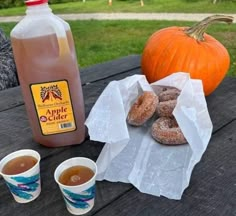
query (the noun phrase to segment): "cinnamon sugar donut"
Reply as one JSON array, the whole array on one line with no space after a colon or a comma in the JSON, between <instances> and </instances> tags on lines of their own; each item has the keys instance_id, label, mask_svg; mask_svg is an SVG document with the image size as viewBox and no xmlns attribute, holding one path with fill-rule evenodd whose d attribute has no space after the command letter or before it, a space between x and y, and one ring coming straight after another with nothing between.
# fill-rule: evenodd
<instances>
[{"instance_id":1,"label":"cinnamon sugar donut","mask_svg":"<svg viewBox=\"0 0 236 216\"><path fill-rule=\"evenodd\" d=\"M183 144L187 143L187 142L182 132L175 119L173 118L163 117L161 117L155 121L152 126L152 130L151 133L153 138L158 142L162 144L171 145L176 145Z\"/></svg>"},{"instance_id":2,"label":"cinnamon sugar donut","mask_svg":"<svg viewBox=\"0 0 236 216\"><path fill-rule=\"evenodd\" d=\"M157 96L159 96L159 100L162 101L176 100L177 98L180 94L180 90L176 88L172 88L171 89L167 89L167 90L162 92Z\"/></svg>"},{"instance_id":3,"label":"cinnamon sugar donut","mask_svg":"<svg viewBox=\"0 0 236 216\"><path fill-rule=\"evenodd\" d=\"M159 99L159 103L158 103L156 111L158 115L158 116L163 117L172 117L172 113L176 105L178 96L180 95L180 90L176 88L170 88L172 89L167 89L167 90L162 92L158 95Z\"/></svg>"},{"instance_id":4,"label":"cinnamon sugar donut","mask_svg":"<svg viewBox=\"0 0 236 216\"><path fill-rule=\"evenodd\" d=\"M154 93L150 91L144 91L142 95L140 95L132 106L128 114L127 120L129 124L136 126L139 126L143 124L149 119L152 117L155 112L157 104L158 104L158 98L155 93Z\"/></svg>"}]
</instances>

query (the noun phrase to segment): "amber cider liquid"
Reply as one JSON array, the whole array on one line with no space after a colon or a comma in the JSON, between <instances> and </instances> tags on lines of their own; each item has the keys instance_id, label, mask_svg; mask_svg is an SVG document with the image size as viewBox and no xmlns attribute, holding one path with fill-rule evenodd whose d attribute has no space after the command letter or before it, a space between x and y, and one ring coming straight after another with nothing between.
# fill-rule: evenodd
<instances>
[{"instance_id":1,"label":"amber cider liquid","mask_svg":"<svg viewBox=\"0 0 236 216\"><path fill-rule=\"evenodd\" d=\"M5 164L2 170L2 173L8 175L14 175L22 173L30 169L37 163L37 159L31 156L20 156L11 160Z\"/></svg>"},{"instance_id":2,"label":"amber cider liquid","mask_svg":"<svg viewBox=\"0 0 236 216\"><path fill-rule=\"evenodd\" d=\"M54 147L63 146L81 143L85 137L85 128L84 123L85 119L84 110L84 105L80 77L74 45L73 37L71 32L67 30L67 38L70 50L67 55L60 55L58 41L55 34L26 39L11 38L15 61L16 63L18 75L27 112L33 134L34 140L39 143L49 147ZM31 94L30 85L36 83L41 83L46 82L57 81L60 80L67 80L69 85L70 96L74 113L74 117L76 126L76 130L64 133L60 133L47 135L42 134L39 121L37 116L37 112L34 106L34 102Z\"/></svg>"},{"instance_id":3,"label":"amber cider liquid","mask_svg":"<svg viewBox=\"0 0 236 216\"><path fill-rule=\"evenodd\" d=\"M71 186L80 185L87 182L88 181L94 176L94 172L89 168L84 166L73 166L63 171L59 177L59 182L64 185Z\"/></svg>"}]
</instances>

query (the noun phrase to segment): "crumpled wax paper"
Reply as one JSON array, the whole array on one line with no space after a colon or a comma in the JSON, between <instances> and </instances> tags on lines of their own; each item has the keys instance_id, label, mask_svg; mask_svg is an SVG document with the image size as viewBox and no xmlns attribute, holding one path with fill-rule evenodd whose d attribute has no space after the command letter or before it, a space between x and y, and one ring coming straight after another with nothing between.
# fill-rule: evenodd
<instances>
[{"instance_id":1,"label":"crumpled wax paper","mask_svg":"<svg viewBox=\"0 0 236 216\"><path fill-rule=\"evenodd\" d=\"M98 99L91 111L85 123L88 128L91 141L92 140L106 143L97 160L98 171L97 180L106 180L114 182L118 181L132 184L141 192L158 196L164 196L171 199L180 200L185 189L189 184L192 171L194 167L200 160L209 142L212 132L213 126L209 115L201 81L197 80L191 79L188 73L179 72L171 75L150 85L144 75L136 75L128 77L120 81L113 81L109 83ZM158 91L159 86L171 86L182 90L173 113L184 135L188 142L188 144L177 146L168 146L157 143L151 136L150 130L152 124L157 117L156 115L141 127L136 127L128 125L126 121L127 115L131 106L138 96L144 91Z\"/></svg>"}]
</instances>

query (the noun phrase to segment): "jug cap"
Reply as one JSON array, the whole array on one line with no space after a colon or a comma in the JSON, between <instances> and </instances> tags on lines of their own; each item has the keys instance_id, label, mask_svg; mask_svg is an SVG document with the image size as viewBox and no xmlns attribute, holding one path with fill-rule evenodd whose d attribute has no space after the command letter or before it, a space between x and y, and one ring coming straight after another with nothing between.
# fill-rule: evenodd
<instances>
[{"instance_id":1,"label":"jug cap","mask_svg":"<svg viewBox=\"0 0 236 216\"><path fill-rule=\"evenodd\" d=\"M48 3L48 0L26 0L25 3L27 6L33 6L42 4L47 3Z\"/></svg>"}]
</instances>

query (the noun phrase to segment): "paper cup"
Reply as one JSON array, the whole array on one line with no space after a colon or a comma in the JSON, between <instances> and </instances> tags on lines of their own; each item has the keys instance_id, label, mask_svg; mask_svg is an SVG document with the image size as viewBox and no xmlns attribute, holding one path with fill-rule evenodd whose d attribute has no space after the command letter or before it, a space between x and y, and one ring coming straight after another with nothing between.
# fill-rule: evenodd
<instances>
[{"instance_id":1,"label":"paper cup","mask_svg":"<svg viewBox=\"0 0 236 216\"><path fill-rule=\"evenodd\" d=\"M41 191L40 170L40 157L39 153L33 150L27 149L23 150L16 151L4 157L0 162L0 173L3 177L6 183L16 202L21 203L27 203L32 201L38 197ZM3 173L2 170L5 165L11 160L15 158L21 156L31 156L38 160L37 161L37 162L33 167L26 171L18 174L12 175L8 175Z\"/></svg>"},{"instance_id":2,"label":"paper cup","mask_svg":"<svg viewBox=\"0 0 236 216\"><path fill-rule=\"evenodd\" d=\"M95 162L87 158L81 157L76 157L67 160L61 163L56 169L54 175L55 180L57 184L58 184L61 191L67 207L68 211L72 214L76 215L80 215L84 214L88 212L92 209L94 205L95 191L95 182L97 171L97 167ZM63 171L74 166L84 166L89 168L94 172L94 176L88 181L82 184L74 186L68 186L63 184L59 182L59 178Z\"/></svg>"}]
</instances>

